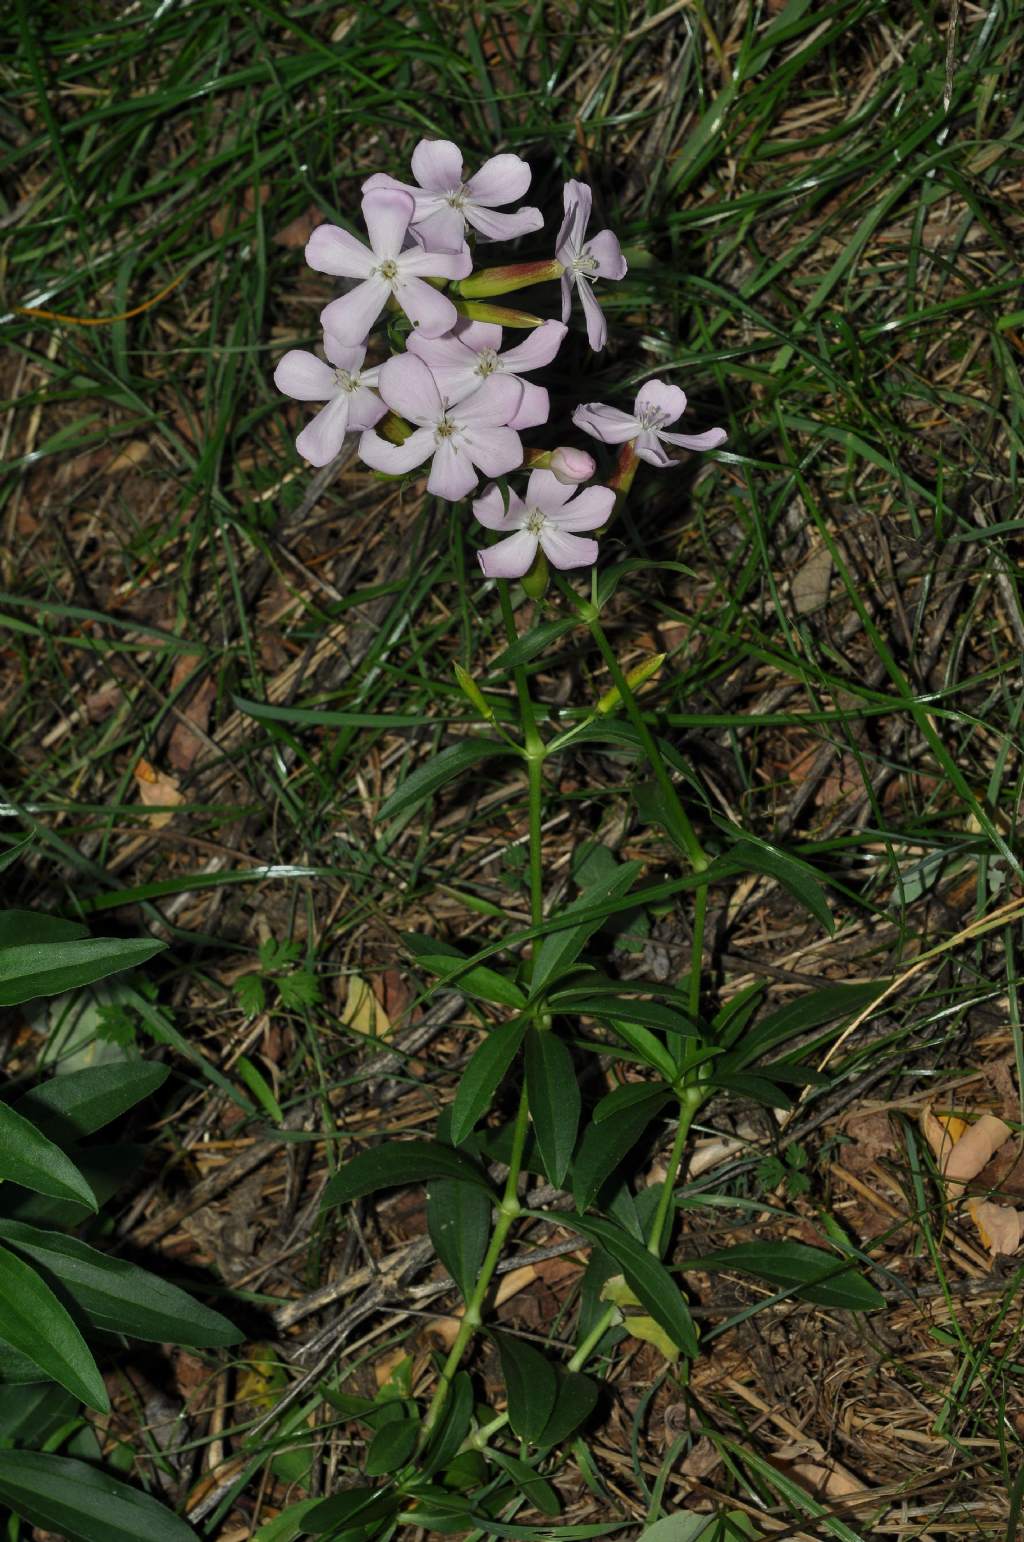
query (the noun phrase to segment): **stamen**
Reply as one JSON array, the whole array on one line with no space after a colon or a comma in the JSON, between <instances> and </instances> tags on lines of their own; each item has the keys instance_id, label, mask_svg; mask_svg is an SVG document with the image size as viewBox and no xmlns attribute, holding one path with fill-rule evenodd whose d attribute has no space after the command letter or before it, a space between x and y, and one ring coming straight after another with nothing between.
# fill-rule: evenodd
<instances>
[{"instance_id":1,"label":"stamen","mask_svg":"<svg viewBox=\"0 0 1024 1542\"><path fill-rule=\"evenodd\" d=\"M499 368L497 351L492 348L484 348L479 354L475 372L482 377L487 377Z\"/></svg>"},{"instance_id":2,"label":"stamen","mask_svg":"<svg viewBox=\"0 0 1024 1542\"><path fill-rule=\"evenodd\" d=\"M398 264L394 260L389 258L380 263L377 270L380 275L388 282L392 282L397 278L399 271Z\"/></svg>"},{"instance_id":3,"label":"stamen","mask_svg":"<svg viewBox=\"0 0 1024 1542\"><path fill-rule=\"evenodd\" d=\"M531 534L538 537L543 529L546 522L546 515L539 509L535 507L529 510L524 528Z\"/></svg>"}]
</instances>

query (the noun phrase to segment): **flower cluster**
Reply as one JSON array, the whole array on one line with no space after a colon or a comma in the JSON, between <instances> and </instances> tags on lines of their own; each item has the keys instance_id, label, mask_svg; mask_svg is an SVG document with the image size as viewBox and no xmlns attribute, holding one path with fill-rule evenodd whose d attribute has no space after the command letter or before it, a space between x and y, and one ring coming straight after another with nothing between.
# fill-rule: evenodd
<instances>
[{"instance_id":1,"label":"flower cluster","mask_svg":"<svg viewBox=\"0 0 1024 1542\"><path fill-rule=\"evenodd\" d=\"M311 464L322 467L338 456L347 433L359 432L358 454L370 468L390 476L426 469L428 491L453 502L476 492L479 474L492 479L532 466L524 497L493 484L472 504L477 521L503 537L478 555L485 575L519 578L542 556L560 570L589 565L597 559L597 542L576 532L599 530L611 517L616 493L598 485L575 491L597 469L590 454L564 445L550 452L524 449L520 433L547 423L550 407L547 389L524 377L552 362L567 335L574 289L579 295L590 348L600 351L607 340L607 322L594 291L598 281L623 279L628 268L616 236L607 229L588 236L593 194L585 183L570 180L563 190L564 217L552 260L495 267L474 274L471 244L515 240L543 229L541 211L518 203L530 189L531 168L516 154L496 154L466 179L461 150L446 140L422 140L411 155L412 184L376 173L362 185L363 241L339 226L320 225L306 247L306 262L317 271L355 282L320 313L325 361L305 350L289 350L277 365L274 380L281 392L300 401L326 404L297 436L296 449ZM687 405L681 389L651 380L640 390L632 415L597 402L578 407L572 418L577 427L608 444L631 444L635 455L658 467L673 464L661 444L708 450L725 440L722 429L691 437L664 431ZM545 320L481 301L549 278L561 283L562 320ZM372 330L387 311L389 335L405 343L384 362L363 368ZM507 328L528 328L525 340L503 346Z\"/></svg>"}]
</instances>

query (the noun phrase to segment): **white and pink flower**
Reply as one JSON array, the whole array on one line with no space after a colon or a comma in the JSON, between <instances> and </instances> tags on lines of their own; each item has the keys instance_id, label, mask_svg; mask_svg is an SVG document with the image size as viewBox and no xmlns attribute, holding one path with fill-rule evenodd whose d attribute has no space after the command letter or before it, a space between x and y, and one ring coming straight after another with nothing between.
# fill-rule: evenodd
<instances>
[{"instance_id":1,"label":"white and pink flower","mask_svg":"<svg viewBox=\"0 0 1024 1542\"><path fill-rule=\"evenodd\" d=\"M386 413L387 406L373 388L378 384L378 367L362 370L366 350L364 346L347 346L325 331L323 345L328 364L307 350L290 350L280 360L274 372L274 383L284 394L296 400L327 403L301 431L295 441L297 452L313 465L319 467L326 465L340 452L346 432L371 429Z\"/></svg>"},{"instance_id":2,"label":"white and pink flower","mask_svg":"<svg viewBox=\"0 0 1024 1542\"><path fill-rule=\"evenodd\" d=\"M429 338L416 334L409 338L408 350L425 361L434 377L441 395L451 404L456 404L478 388L483 380L501 374L519 375L548 365L556 355L567 330L561 323L550 320L528 333L523 342L501 353L502 327L489 323L460 321L452 332L440 338ZM509 426L519 431L547 422L550 408L548 390L529 382L524 382L521 406Z\"/></svg>"},{"instance_id":3,"label":"white and pink flower","mask_svg":"<svg viewBox=\"0 0 1024 1542\"><path fill-rule=\"evenodd\" d=\"M562 320L568 322L571 310L571 293L574 285L578 289L585 316L589 344L596 351L602 350L607 339L607 323L593 292L593 286L597 279L621 280L628 270L617 237L608 229L600 231L588 240L585 235L592 208L592 193L589 185L572 180L565 185L563 196L565 216L556 244L556 257L565 269L561 278Z\"/></svg>"},{"instance_id":4,"label":"white and pink flower","mask_svg":"<svg viewBox=\"0 0 1024 1542\"><path fill-rule=\"evenodd\" d=\"M380 188L398 189L414 197L413 234L430 250L437 252L460 252L468 223L484 240L507 240L543 228L543 217L538 209L524 206L512 213L496 213L497 207L516 201L526 193L532 177L529 165L515 154L502 154L488 159L474 175L464 181L462 152L452 141L423 139L415 146L410 162L417 185L405 184L383 173L374 174L363 186L364 193Z\"/></svg>"},{"instance_id":5,"label":"white and pink flower","mask_svg":"<svg viewBox=\"0 0 1024 1542\"><path fill-rule=\"evenodd\" d=\"M681 416L687 405L686 395L680 388L658 380L649 380L640 390L636 397L632 414L602 403L581 404L573 413L573 421L581 429L607 444L623 444L632 440L637 457L660 469L681 463L671 458L662 447L663 443L695 451L708 451L717 448L727 439L726 431L716 427L701 434L687 435L666 431Z\"/></svg>"},{"instance_id":6,"label":"white and pink flower","mask_svg":"<svg viewBox=\"0 0 1024 1542\"><path fill-rule=\"evenodd\" d=\"M614 505L615 491L605 486L590 486L577 491L559 480L551 471L540 469L530 475L524 500L510 490L506 509L499 487L492 485L473 505L474 516L487 528L508 534L494 546L478 552L479 563L487 577L514 578L527 573L540 548L554 567L562 570L593 565L599 552L596 540L583 538L575 532L598 529L608 521Z\"/></svg>"}]
</instances>

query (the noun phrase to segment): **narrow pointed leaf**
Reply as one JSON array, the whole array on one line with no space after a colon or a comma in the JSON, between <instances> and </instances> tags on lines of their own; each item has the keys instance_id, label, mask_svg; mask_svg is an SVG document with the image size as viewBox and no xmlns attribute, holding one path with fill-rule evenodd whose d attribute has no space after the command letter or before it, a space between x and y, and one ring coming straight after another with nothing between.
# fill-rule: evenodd
<instances>
[{"instance_id":1,"label":"narrow pointed leaf","mask_svg":"<svg viewBox=\"0 0 1024 1542\"><path fill-rule=\"evenodd\" d=\"M38 1366L43 1373L99 1412L108 1412L110 1407L103 1381L92 1355L70 1315L35 1270L7 1247L0 1246L0 1339Z\"/></svg>"},{"instance_id":2,"label":"narrow pointed leaf","mask_svg":"<svg viewBox=\"0 0 1024 1542\"><path fill-rule=\"evenodd\" d=\"M463 772L487 759L510 754L510 748L498 740L468 737L443 750L412 772L382 804L377 817L382 821L414 809Z\"/></svg>"},{"instance_id":3,"label":"narrow pointed leaf","mask_svg":"<svg viewBox=\"0 0 1024 1542\"><path fill-rule=\"evenodd\" d=\"M488 1179L471 1159L449 1147L430 1141L388 1142L359 1154L346 1163L327 1185L321 1204L323 1209L344 1203L382 1189L429 1181L434 1178L453 1178L475 1184L494 1195Z\"/></svg>"},{"instance_id":4,"label":"narrow pointed leaf","mask_svg":"<svg viewBox=\"0 0 1024 1542\"><path fill-rule=\"evenodd\" d=\"M706 1255L680 1266L685 1269L732 1270L766 1280L784 1289L795 1287L794 1294L823 1306L858 1311L875 1310L885 1306L885 1298L877 1288L860 1273L855 1263L803 1243L782 1240L744 1243Z\"/></svg>"},{"instance_id":5,"label":"narrow pointed leaf","mask_svg":"<svg viewBox=\"0 0 1024 1542\"><path fill-rule=\"evenodd\" d=\"M508 1395L508 1415L511 1428L523 1440L534 1444L539 1440L555 1408L558 1391L556 1367L534 1346L509 1334L495 1331L491 1334L498 1346Z\"/></svg>"},{"instance_id":6,"label":"narrow pointed leaf","mask_svg":"<svg viewBox=\"0 0 1024 1542\"><path fill-rule=\"evenodd\" d=\"M148 939L119 939L90 938L59 943L28 944L0 950L0 1006L14 1005L41 997L55 995L101 979L111 974L138 966L165 948L165 943Z\"/></svg>"},{"instance_id":7,"label":"narrow pointed leaf","mask_svg":"<svg viewBox=\"0 0 1024 1542\"><path fill-rule=\"evenodd\" d=\"M42 1453L23 1451L0 1451L0 1502L36 1526L76 1542L182 1542L199 1542L193 1529L154 1498L81 1461Z\"/></svg>"},{"instance_id":8,"label":"narrow pointed leaf","mask_svg":"<svg viewBox=\"0 0 1024 1542\"><path fill-rule=\"evenodd\" d=\"M27 1119L6 1104L0 1104L0 1178L16 1183L25 1188L62 1200L74 1200L96 1211L96 1199L90 1186L65 1153Z\"/></svg>"},{"instance_id":9,"label":"narrow pointed leaf","mask_svg":"<svg viewBox=\"0 0 1024 1542\"><path fill-rule=\"evenodd\" d=\"M429 1181L427 1188L427 1216L429 1233L441 1262L455 1281L466 1301L471 1296L485 1255L491 1232L492 1200L488 1193L475 1185L452 1179L440 1178Z\"/></svg>"},{"instance_id":10,"label":"narrow pointed leaf","mask_svg":"<svg viewBox=\"0 0 1024 1542\"><path fill-rule=\"evenodd\" d=\"M520 1007L526 1003L526 995L515 982L493 969L482 965L465 969L466 958L457 948L440 940L407 932L402 939L422 966L438 976L443 984L450 980L453 987L469 995L501 1005Z\"/></svg>"},{"instance_id":11,"label":"narrow pointed leaf","mask_svg":"<svg viewBox=\"0 0 1024 1542\"><path fill-rule=\"evenodd\" d=\"M80 940L89 936L88 928L84 924L34 911L24 910L0 911L0 949L31 944L47 944Z\"/></svg>"},{"instance_id":12,"label":"narrow pointed leaf","mask_svg":"<svg viewBox=\"0 0 1024 1542\"><path fill-rule=\"evenodd\" d=\"M573 1192L577 1209L584 1212L593 1203L603 1185L670 1101L671 1093L658 1087L647 1090L647 1097L638 1099L631 1097L599 1122L595 1120L586 1131L573 1167ZM623 1092L631 1092L633 1088L627 1087Z\"/></svg>"},{"instance_id":13,"label":"narrow pointed leaf","mask_svg":"<svg viewBox=\"0 0 1024 1542\"><path fill-rule=\"evenodd\" d=\"M52 1077L21 1097L13 1107L53 1139L63 1142L79 1140L102 1127L159 1089L170 1074L169 1067L156 1062L129 1061L91 1067Z\"/></svg>"},{"instance_id":14,"label":"narrow pointed leaf","mask_svg":"<svg viewBox=\"0 0 1024 1542\"><path fill-rule=\"evenodd\" d=\"M639 862L625 862L615 871L585 889L571 904L561 911L558 918L561 923L573 916L585 917L574 925L561 926L541 939L536 946L531 981L531 997L535 998L550 984L564 974L579 955L593 933L598 930L607 917L601 912L604 905L625 895L642 867Z\"/></svg>"},{"instance_id":15,"label":"narrow pointed leaf","mask_svg":"<svg viewBox=\"0 0 1024 1542\"><path fill-rule=\"evenodd\" d=\"M526 1040L526 1084L528 1105L539 1150L550 1182L562 1187L571 1160L578 1128L581 1104L579 1087L570 1051L552 1031L530 1029Z\"/></svg>"},{"instance_id":16,"label":"narrow pointed leaf","mask_svg":"<svg viewBox=\"0 0 1024 1542\"><path fill-rule=\"evenodd\" d=\"M590 1416L597 1404L600 1390L600 1384L592 1378L579 1372L563 1371L559 1374L555 1406L537 1443L544 1448L556 1447L576 1432Z\"/></svg>"},{"instance_id":17,"label":"narrow pointed leaf","mask_svg":"<svg viewBox=\"0 0 1024 1542\"><path fill-rule=\"evenodd\" d=\"M639 1301L683 1353L691 1357L697 1354L697 1335L687 1304L671 1274L646 1248L613 1223L596 1217L571 1214L565 1217L566 1223L603 1247L615 1260Z\"/></svg>"},{"instance_id":18,"label":"narrow pointed leaf","mask_svg":"<svg viewBox=\"0 0 1024 1542\"><path fill-rule=\"evenodd\" d=\"M467 1139L477 1122L486 1112L497 1089L507 1072L521 1044L528 1025L526 1017L505 1024L489 1033L474 1052L457 1088L451 1120L451 1137L457 1145Z\"/></svg>"}]
</instances>

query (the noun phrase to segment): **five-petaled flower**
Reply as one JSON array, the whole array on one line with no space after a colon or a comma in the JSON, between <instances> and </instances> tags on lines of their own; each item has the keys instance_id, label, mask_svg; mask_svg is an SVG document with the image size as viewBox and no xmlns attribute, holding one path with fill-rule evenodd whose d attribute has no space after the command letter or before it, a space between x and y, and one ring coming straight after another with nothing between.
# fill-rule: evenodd
<instances>
[{"instance_id":1,"label":"five-petaled flower","mask_svg":"<svg viewBox=\"0 0 1024 1542\"><path fill-rule=\"evenodd\" d=\"M417 244L402 250L416 206L409 192L380 188L363 195L362 210L370 240L369 247L338 226L320 225L312 234L305 250L306 262L316 270L337 276L362 280L354 289L330 303L321 314L321 323L343 343L351 345L364 341L384 306L392 295L413 325L426 337L437 337L450 330L459 317L451 300L425 281L429 277L455 279L467 276L473 264L467 248L455 253L430 252Z\"/></svg>"},{"instance_id":2,"label":"five-petaled flower","mask_svg":"<svg viewBox=\"0 0 1024 1542\"><path fill-rule=\"evenodd\" d=\"M387 407L373 389L378 383L378 367L362 370L366 347L344 345L326 331L323 345L328 364L307 350L291 350L282 357L274 371L274 381L279 390L296 400L328 403L301 431L294 442L300 455L317 468L326 465L339 453L346 432L371 429L386 413Z\"/></svg>"},{"instance_id":3,"label":"five-petaled flower","mask_svg":"<svg viewBox=\"0 0 1024 1542\"><path fill-rule=\"evenodd\" d=\"M602 403L581 404L573 413L573 422L586 432L607 444L621 444L633 440L636 457L662 468L679 464L666 453L660 441L697 452L716 449L728 438L725 430L716 427L696 436L667 432L667 427L681 416L687 404L686 394L679 388L658 380L649 380L636 396L632 415Z\"/></svg>"},{"instance_id":4,"label":"five-petaled flower","mask_svg":"<svg viewBox=\"0 0 1024 1542\"><path fill-rule=\"evenodd\" d=\"M454 405L478 388L483 380L496 374L519 374L545 366L553 360L568 329L560 323L550 320L533 330L524 341L501 353L502 328L495 324L462 321L451 334L440 338L427 338L416 334L409 338L408 349L428 365L442 397ZM546 423L549 413L549 396L545 388L524 381L521 406L508 426L519 431Z\"/></svg>"},{"instance_id":5,"label":"five-petaled flower","mask_svg":"<svg viewBox=\"0 0 1024 1542\"><path fill-rule=\"evenodd\" d=\"M500 476L522 465L522 445L517 433L507 426L521 405L523 385L511 375L491 375L455 406L442 399L428 365L408 352L386 361L379 371L379 389L388 406L417 427L399 446L387 441L371 430L363 434L359 448L360 457L374 469L391 474L406 473L432 457L427 491L454 502L478 486L477 467L487 476Z\"/></svg>"},{"instance_id":6,"label":"five-petaled flower","mask_svg":"<svg viewBox=\"0 0 1024 1542\"><path fill-rule=\"evenodd\" d=\"M379 188L399 189L415 198L413 233L429 250L441 252L461 251L467 222L486 240L510 239L543 228L543 218L538 208L522 207L513 213L495 213L495 207L513 202L524 195L531 182L530 166L515 154L501 154L488 159L468 181L463 181L463 155L451 141L421 139L411 156L411 167L418 186L404 183L379 172L363 183L363 193Z\"/></svg>"},{"instance_id":7,"label":"five-petaled flower","mask_svg":"<svg viewBox=\"0 0 1024 1542\"><path fill-rule=\"evenodd\" d=\"M599 548L594 539L584 539L573 532L598 529L607 522L614 504L614 490L599 485L578 490L559 481L552 472L543 469L532 472L527 485L525 500L510 490L506 510L499 488L493 485L472 506L477 521L495 531L508 532L505 539L477 554L482 568L487 577L514 578L527 573L540 547L555 568L567 569L594 564Z\"/></svg>"},{"instance_id":8,"label":"five-petaled flower","mask_svg":"<svg viewBox=\"0 0 1024 1542\"><path fill-rule=\"evenodd\" d=\"M556 257L565 270L561 278L562 320L567 323L571 309L571 291L574 284L578 287L585 315L589 344L596 351L603 348L607 338L607 323L591 288L597 278L621 280L628 269L617 238L609 229L602 230L587 241L586 230L591 215L592 195L589 185L571 179L565 186L563 195L565 216L556 244Z\"/></svg>"}]
</instances>

